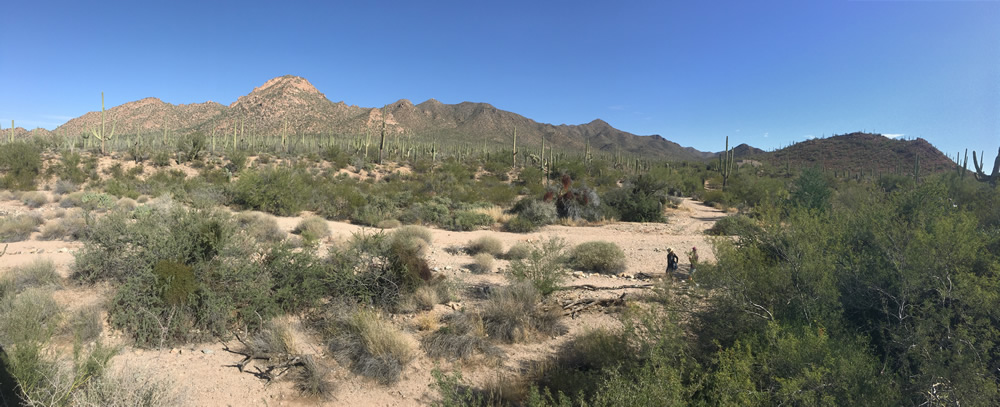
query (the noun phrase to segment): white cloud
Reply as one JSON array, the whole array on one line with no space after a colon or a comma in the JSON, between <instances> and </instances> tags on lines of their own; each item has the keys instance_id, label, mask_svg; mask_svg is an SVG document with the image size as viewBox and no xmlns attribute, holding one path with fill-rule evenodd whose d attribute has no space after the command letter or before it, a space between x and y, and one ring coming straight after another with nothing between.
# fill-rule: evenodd
<instances>
[{"instance_id":1,"label":"white cloud","mask_svg":"<svg viewBox=\"0 0 1000 407\"><path fill-rule=\"evenodd\" d=\"M768 138L769 136L769 132L765 132L763 136L764 138Z\"/></svg>"},{"instance_id":2,"label":"white cloud","mask_svg":"<svg viewBox=\"0 0 1000 407\"><path fill-rule=\"evenodd\" d=\"M899 138L905 135L906 134L889 134L887 133L882 135L885 136L885 137L893 139Z\"/></svg>"},{"instance_id":3,"label":"white cloud","mask_svg":"<svg viewBox=\"0 0 1000 407\"><path fill-rule=\"evenodd\" d=\"M810 134L808 135L803 136L804 139L809 140L814 139L817 137L815 136Z\"/></svg>"}]
</instances>

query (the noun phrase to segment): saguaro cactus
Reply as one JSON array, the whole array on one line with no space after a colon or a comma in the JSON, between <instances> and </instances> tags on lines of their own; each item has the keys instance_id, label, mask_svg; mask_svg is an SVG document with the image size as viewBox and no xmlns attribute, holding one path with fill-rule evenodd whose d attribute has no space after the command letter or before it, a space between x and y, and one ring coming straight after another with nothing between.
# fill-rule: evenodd
<instances>
[{"instance_id":1,"label":"saguaro cactus","mask_svg":"<svg viewBox=\"0 0 1000 407\"><path fill-rule=\"evenodd\" d=\"M512 163L512 169L516 169L517 146L517 134L516 127L514 127L513 132Z\"/></svg>"},{"instance_id":2,"label":"saguaro cactus","mask_svg":"<svg viewBox=\"0 0 1000 407\"><path fill-rule=\"evenodd\" d=\"M723 184L722 189L724 192L728 184L728 179L732 173L732 169L734 158L735 151L730 149L728 143L728 135L726 138L726 148L720 156L720 172L723 178Z\"/></svg>"},{"instance_id":3,"label":"saguaro cactus","mask_svg":"<svg viewBox=\"0 0 1000 407\"><path fill-rule=\"evenodd\" d=\"M385 145L386 129L386 112L388 105L387 105L382 108L381 115L381 131L379 148L378 159L378 164L381 165L383 164L383 157Z\"/></svg>"},{"instance_id":4,"label":"saguaro cactus","mask_svg":"<svg viewBox=\"0 0 1000 407\"><path fill-rule=\"evenodd\" d=\"M101 153L102 155L106 154L105 142L114 138L115 132L115 122L113 122L112 127L110 134L105 132L105 111L104 94L102 91L101 95L102 101L101 119L101 123L100 132L96 127L91 129L91 133L94 138L101 141Z\"/></svg>"},{"instance_id":5,"label":"saguaro cactus","mask_svg":"<svg viewBox=\"0 0 1000 407\"><path fill-rule=\"evenodd\" d=\"M958 173L960 179L964 179L965 173L967 172L968 150L967 148L965 151L964 160L959 161L958 157L960 156L956 155L956 169ZM961 165L957 164L961 161Z\"/></svg>"},{"instance_id":6,"label":"saguaro cactus","mask_svg":"<svg viewBox=\"0 0 1000 407\"><path fill-rule=\"evenodd\" d=\"M993 169L991 174L988 175L983 172L982 165L985 161L985 154L982 154L983 162L979 162L975 153L973 150L973 158L974 166L976 171L975 176L976 180L980 182L988 182L993 187L997 187L998 178L1000 178L1000 149L998 149L998 155L995 160Z\"/></svg>"}]
</instances>

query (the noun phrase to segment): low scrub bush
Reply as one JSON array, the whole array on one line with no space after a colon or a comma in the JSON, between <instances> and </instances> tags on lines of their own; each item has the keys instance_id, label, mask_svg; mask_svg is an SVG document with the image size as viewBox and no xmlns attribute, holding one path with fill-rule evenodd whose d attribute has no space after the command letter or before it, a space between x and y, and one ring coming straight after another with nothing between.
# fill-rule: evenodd
<instances>
[{"instance_id":1,"label":"low scrub bush","mask_svg":"<svg viewBox=\"0 0 1000 407\"><path fill-rule=\"evenodd\" d=\"M230 191L233 203L249 209L260 210L282 216L293 216L303 209L303 204L308 201L311 178L308 174L302 171L279 167L279 168L244 171L236 182L231 184Z\"/></svg>"},{"instance_id":2,"label":"low scrub bush","mask_svg":"<svg viewBox=\"0 0 1000 407\"><path fill-rule=\"evenodd\" d=\"M490 341L482 317L477 313L453 313L444 318L446 325L421 339L421 347L429 358L468 361L480 357L495 360L499 360L507 356L504 352Z\"/></svg>"},{"instance_id":3,"label":"low scrub bush","mask_svg":"<svg viewBox=\"0 0 1000 407\"><path fill-rule=\"evenodd\" d=\"M515 204L510 212L538 227L555 223L558 218L558 212L555 204L534 199L522 199Z\"/></svg>"},{"instance_id":4,"label":"low scrub bush","mask_svg":"<svg viewBox=\"0 0 1000 407\"><path fill-rule=\"evenodd\" d=\"M60 284L61 278L55 269L54 263L49 259L37 259L25 265L13 267L6 277L11 281L15 291L20 292L30 287L35 287L56 286Z\"/></svg>"},{"instance_id":5,"label":"low scrub bush","mask_svg":"<svg viewBox=\"0 0 1000 407\"><path fill-rule=\"evenodd\" d=\"M604 204L612 210L620 220L634 222L664 222L664 204L666 200L666 184L649 175L640 175L625 183L621 188L610 191L604 195Z\"/></svg>"},{"instance_id":6,"label":"low scrub bush","mask_svg":"<svg viewBox=\"0 0 1000 407\"><path fill-rule=\"evenodd\" d=\"M578 270L608 274L617 274L625 271L626 263L625 255L623 251L617 244L604 241L594 241L582 243L570 250L569 257L569 263L571 267Z\"/></svg>"},{"instance_id":7,"label":"low scrub bush","mask_svg":"<svg viewBox=\"0 0 1000 407\"><path fill-rule=\"evenodd\" d=\"M503 254L503 244L500 239L492 236L483 236L470 241L469 242L466 247L467 252L473 255L481 253L486 253L495 256L499 256Z\"/></svg>"},{"instance_id":8,"label":"low scrub bush","mask_svg":"<svg viewBox=\"0 0 1000 407\"><path fill-rule=\"evenodd\" d=\"M73 337L75 341L82 343L88 343L99 338L103 328L102 307L95 305L81 307L69 316L67 329Z\"/></svg>"},{"instance_id":9,"label":"low scrub bush","mask_svg":"<svg viewBox=\"0 0 1000 407\"><path fill-rule=\"evenodd\" d=\"M453 219L444 226L449 230L460 231L469 231L476 230L493 225L493 219L491 215L470 210L460 210L455 213Z\"/></svg>"},{"instance_id":10,"label":"low scrub bush","mask_svg":"<svg viewBox=\"0 0 1000 407\"><path fill-rule=\"evenodd\" d=\"M69 211L69 212L61 218L49 221L42 226L40 238L43 240L55 240L59 239L70 240L78 240L84 237L87 227L87 221L83 212L79 210Z\"/></svg>"},{"instance_id":11,"label":"low scrub bush","mask_svg":"<svg viewBox=\"0 0 1000 407\"><path fill-rule=\"evenodd\" d=\"M267 243L276 243L282 241L287 237L286 233L282 231L274 217L260 212L239 212L234 218L238 230L242 231L257 241Z\"/></svg>"},{"instance_id":12,"label":"low scrub bush","mask_svg":"<svg viewBox=\"0 0 1000 407\"><path fill-rule=\"evenodd\" d=\"M492 273L495 269L495 259L491 254L483 252L485 253L479 253L473 256L472 271L479 273Z\"/></svg>"},{"instance_id":13,"label":"low scrub bush","mask_svg":"<svg viewBox=\"0 0 1000 407\"><path fill-rule=\"evenodd\" d=\"M42 343L47 341L57 329L62 319L62 309L53 298L51 289L41 287L30 287L19 293L9 293L0 298L0 344L11 344Z\"/></svg>"},{"instance_id":14,"label":"low scrub bush","mask_svg":"<svg viewBox=\"0 0 1000 407\"><path fill-rule=\"evenodd\" d=\"M21 195L21 200L24 204L30 208L38 208L48 203L49 202L48 195L43 192L37 191L33 191L29 192L26 192Z\"/></svg>"},{"instance_id":15,"label":"low scrub bush","mask_svg":"<svg viewBox=\"0 0 1000 407\"><path fill-rule=\"evenodd\" d=\"M558 322L562 314L555 308L546 310L541 307L542 293L531 284L527 282L512 282L510 285L491 291L478 314L488 337L507 343L522 343L531 342L545 337L564 333L564 327Z\"/></svg>"},{"instance_id":16,"label":"low scrub bush","mask_svg":"<svg viewBox=\"0 0 1000 407\"><path fill-rule=\"evenodd\" d=\"M88 211L105 211L113 208L116 200L113 196L108 194L90 191L82 191L68 194L60 200L60 207L67 208L78 207Z\"/></svg>"},{"instance_id":17,"label":"low scrub bush","mask_svg":"<svg viewBox=\"0 0 1000 407\"><path fill-rule=\"evenodd\" d=\"M548 295L556 290L567 275L567 271L565 267L566 257L564 253L565 243L562 239L553 237L547 240L534 243L529 254L524 259L511 261L510 266L511 279L530 282L542 295Z\"/></svg>"},{"instance_id":18,"label":"low scrub bush","mask_svg":"<svg viewBox=\"0 0 1000 407\"><path fill-rule=\"evenodd\" d=\"M130 369L124 369L106 373L95 380L90 381L86 386L73 394L72 405L83 406L131 406L164 407L178 406L188 404L185 397L173 383L167 380L151 376L150 372Z\"/></svg>"},{"instance_id":19,"label":"low scrub bush","mask_svg":"<svg viewBox=\"0 0 1000 407\"><path fill-rule=\"evenodd\" d=\"M530 233L539 229L540 225L535 224L529 219L520 215L516 215L504 224L504 230L513 233Z\"/></svg>"},{"instance_id":20,"label":"low scrub bush","mask_svg":"<svg viewBox=\"0 0 1000 407\"><path fill-rule=\"evenodd\" d=\"M28 239L32 233L36 231L43 220L38 214L21 214L8 217L0 218L0 243L16 242Z\"/></svg>"},{"instance_id":21,"label":"low scrub bush","mask_svg":"<svg viewBox=\"0 0 1000 407\"><path fill-rule=\"evenodd\" d=\"M530 254L532 249L531 245L523 241L519 241L511 246L503 256L507 260L521 260L527 258Z\"/></svg>"},{"instance_id":22,"label":"low scrub bush","mask_svg":"<svg viewBox=\"0 0 1000 407\"><path fill-rule=\"evenodd\" d=\"M313 242L324 238L330 235L330 231L328 223L324 218L317 216L313 216L304 219L293 229L292 233L300 235L307 242Z\"/></svg>"},{"instance_id":23,"label":"low scrub bush","mask_svg":"<svg viewBox=\"0 0 1000 407\"><path fill-rule=\"evenodd\" d=\"M361 309L338 321L332 329L330 344L331 351L337 360L346 365L355 373L372 379L383 385L391 384L397 382L403 369L415 356L413 345L406 335L377 312Z\"/></svg>"}]
</instances>

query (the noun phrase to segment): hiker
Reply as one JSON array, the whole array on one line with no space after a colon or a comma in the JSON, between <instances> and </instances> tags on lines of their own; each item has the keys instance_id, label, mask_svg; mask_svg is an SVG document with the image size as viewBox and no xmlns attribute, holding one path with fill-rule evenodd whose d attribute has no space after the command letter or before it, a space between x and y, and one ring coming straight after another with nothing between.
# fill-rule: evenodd
<instances>
[{"instance_id":1,"label":"hiker","mask_svg":"<svg viewBox=\"0 0 1000 407\"><path fill-rule=\"evenodd\" d=\"M689 275L693 278L694 273L696 272L696 268L698 263L698 255L696 247L692 247L691 251L687 253L691 265Z\"/></svg>"},{"instance_id":2,"label":"hiker","mask_svg":"<svg viewBox=\"0 0 1000 407\"><path fill-rule=\"evenodd\" d=\"M671 249L673 248L668 248L667 251L668 251L667 260L668 261L667 270L668 273L678 269L679 260L679 256Z\"/></svg>"}]
</instances>

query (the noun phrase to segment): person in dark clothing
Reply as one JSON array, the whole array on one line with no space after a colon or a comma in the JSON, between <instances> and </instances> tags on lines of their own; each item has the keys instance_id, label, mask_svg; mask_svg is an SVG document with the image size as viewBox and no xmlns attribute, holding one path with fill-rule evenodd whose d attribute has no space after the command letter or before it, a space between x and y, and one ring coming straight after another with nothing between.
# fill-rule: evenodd
<instances>
[{"instance_id":1,"label":"person in dark clothing","mask_svg":"<svg viewBox=\"0 0 1000 407\"><path fill-rule=\"evenodd\" d=\"M679 263L679 257L671 248L667 248L668 252L667 259L668 263L667 267L667 271L670 272L678 269Z\"/></svg>"}]
</instances>

